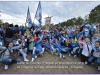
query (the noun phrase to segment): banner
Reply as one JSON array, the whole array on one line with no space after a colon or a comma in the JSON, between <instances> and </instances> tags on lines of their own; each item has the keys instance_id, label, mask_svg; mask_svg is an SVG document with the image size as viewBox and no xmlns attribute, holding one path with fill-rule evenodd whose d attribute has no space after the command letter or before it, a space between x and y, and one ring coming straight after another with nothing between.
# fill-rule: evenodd
<instances>
[{"instance_id":1,"label":"banner","mask_svg":"<svg viewBox=\"0 0 100 75\"><path fill-rule=\"evenodd\" d=\"M46 17L45 20L45 27L44 25L45 29L45 30L49 30L51 22L51 17Z\"/></svg>"}]
</instances>

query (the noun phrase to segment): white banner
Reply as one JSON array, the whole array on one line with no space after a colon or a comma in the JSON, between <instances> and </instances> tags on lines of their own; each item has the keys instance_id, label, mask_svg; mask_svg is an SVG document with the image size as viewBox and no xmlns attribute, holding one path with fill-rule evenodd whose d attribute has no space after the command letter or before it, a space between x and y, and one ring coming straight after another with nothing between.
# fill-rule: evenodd
<instances>
[{"instance_id":1,"label":"white banner","mask_svg":"<svg viewBox=\"0 0 100 75\"><path fill-rule=\"evenodd\" d=\"M51 24L51 17L47 17L46 19L45 17L45 25Z\"/></svg>"}]
</instances>

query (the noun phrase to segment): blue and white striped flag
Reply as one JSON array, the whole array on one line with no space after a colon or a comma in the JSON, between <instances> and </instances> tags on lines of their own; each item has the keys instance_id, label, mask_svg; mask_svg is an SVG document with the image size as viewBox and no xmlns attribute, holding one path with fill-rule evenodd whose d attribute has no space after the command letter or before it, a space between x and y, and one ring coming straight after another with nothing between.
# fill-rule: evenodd
<instances>
[{"instance_id":1,"label":"blue and white striped flag","mask_svg":"<svg viewBox=\"0 0 100 75\"><path fill-rule=\"evenodd\" d=\"M41 27L42 19L42 11L41 4L40 0L38 6L35 16L35 17L39 22Z\"/></svg>"},{"instance_id":2,"label":"blue and white striped flag","mask_svg":"<svg viewBox=\"0 0 100 75\"><path fill-rule=\"evenodd\" d=\"M26 23L28 23L28 24L29 29L32 25L32 21L29 9L29 5L28 8L27 14Z\"/></svg>"},{"instance_id":3,"label":"blue and white striped flag","mask_svg":"<svg viewBox=\"0 0 100 75\"><path fill-rule=\"evenodd\" d=\"M86 25L87 24L85 20L83 20L82 23L82 25Z\"/></svg>"}]
</instances>

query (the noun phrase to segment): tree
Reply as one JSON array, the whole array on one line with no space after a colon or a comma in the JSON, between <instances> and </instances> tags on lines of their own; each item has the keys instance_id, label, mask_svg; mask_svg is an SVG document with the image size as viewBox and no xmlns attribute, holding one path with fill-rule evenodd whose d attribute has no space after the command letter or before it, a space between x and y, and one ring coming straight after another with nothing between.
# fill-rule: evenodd
<instances>
[{"instance_id":1,"label":"tree","mask_svg":"<svg viewBox=\"0 0 100 75\"><path fill-rule=\"evenodd\" d=\"M9 25L9 23L7 22L3 23L6 25Z\"/></svg>"},{"instance_id":2,"label":"tree","mask_svg":"<svg viewBox=\"0 0 100 75\"><path fill-rule=\"evenodd\" d=\"M81 25L82 24L82 20L83 20L80 16L76 18L75 17L67 20L67 21L62 22L61 25L62 27L67 26L71 26L75 24L77 25Z\"/></svg>"},{"instance_id":3,"label":"tree","mask_svg":"<svg viewBox=\"0 0 100 75\"><path fill-rule=\"evenodd\" d=\"M80 15L78 18L77 16L77 19L75 23L77 25L81 25L83 20Z\"/></svg>"},{"instance_id":4,"label":"tree","mask_svg":"<svg viewBox=\"0 0 100 75\"><path fill-rule=\"evenodd\" d=\"M0 20L0 25L4 23L2 22L4 21Z\"/></svg>"},{"instance_id":5,"label":"tree","mask_svg":"<svg viewBox=\"0 0 100 75\"><path fill-rule=\"evenodd\" d=\"M100 22L100 3L99 5L90 11L89 18L90 23Z\"/></svg>"}]
</instances>

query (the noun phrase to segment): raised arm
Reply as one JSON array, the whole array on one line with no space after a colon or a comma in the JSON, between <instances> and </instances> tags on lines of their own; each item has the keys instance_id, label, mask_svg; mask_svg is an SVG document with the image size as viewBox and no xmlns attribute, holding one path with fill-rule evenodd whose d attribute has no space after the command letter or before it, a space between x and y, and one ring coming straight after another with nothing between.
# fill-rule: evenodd
<instances>
[{"instance_id":1,"label":"raised arm","mask_svg":"<svg viewBox=\"0 0 100 75\"><path fill-rule=\"evenodd\" d=\"M7 48L5 47L0 47L0 50L5 50Z\"/></svg>"},{"instance_id":2,"label":"raised arm","mask_svg":"<svg viewBox=\"0 0 100 75\"><path fill-rule=\"evenodd\" d=\"M16 46L11 49L18 49L22 47L22 44L18 45L20 46Z\"/></svg>"},{"instance_id":3,"label":"raised arm","mask_svg":"<svg viewBox=\"0 0 100 75\"><path fill-rule=\"evenodd\" d=\"M81 42L79 39L78 44L83 44L84 46L84 42Z\"/></svg>"}]
</instances>

